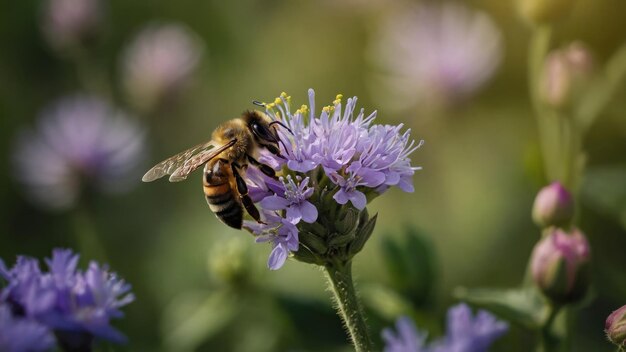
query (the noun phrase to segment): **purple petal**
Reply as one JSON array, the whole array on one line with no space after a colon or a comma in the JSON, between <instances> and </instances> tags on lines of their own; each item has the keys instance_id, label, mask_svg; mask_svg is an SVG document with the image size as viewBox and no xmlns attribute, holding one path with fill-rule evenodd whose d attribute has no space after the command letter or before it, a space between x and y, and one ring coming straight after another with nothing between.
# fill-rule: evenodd
<instances>
[{"instance_id":1,"label":"purple petal","mask_svg":"<svg viewBox=\"0 0 626 352\"><path fill-rule=\"evenodd\" d=\"M281 268L284 264L288 255L288 250L281 244L277 244L274 248L270 254L268 261L268 266L270 270L277 270Z\"/></svg>"},{"instance_id":2,"label":"purple petal","mask_svg":"<svg viewBox=\"0 0 626 352\"><path fill-rule=\"evenodd\" d=\"M344 189L340 189L333 197L338 204L345 204L349 201L349 197L347 193L346 193Z\"/></svg>"},{"instance_id":3,"label":"purple petal","mask_svg":"<svg viewBox=\"0 0 626 352\"><path fill-rule=\"evenodd\" d=\"M296 204L293 205L288 207L286 211L286 217L288 221L294 224L297 224L302 218L302 214L301 214L299 206Z\"/></svg>"},{"instance_id":4,"label":"purple petal","mask_svg":"<svg viewBox=\"0 0 626 352\"><path fill-rule=\"evenodd\" d=\"M358 191L354 191L350 192L349 191L348 196L350 200L356 209L357 208L358 210L362 210L365 208L367 201L366 197L362 192Z\"/></svg>"},{"instance_id":5,"label":"purple petal","mask_svg":"<svg viewBox=\"0 0 626 352\"><path fill-rule=\"evenodd\" d=\"M286 208L289 206L290 202L283 198L276 196L271 196L263 199L260 203L263 208L269 210L281 210Z\"/></svg>"},{"instance_id":6,"label":"purple petal","mask_svg":"<svg viewBox=\"0 0 626 352\"><path fill-rule=\"evenodd\" d=\"M303 201L299 206L301 215L302 213L302 220L308 223L312 223L316 221L318 216L318 211L317 209L311 202L307 201Z\"/></svg>"},{"instance_id":7,"label":"purple petal","mask_svg":"<svg viewBox=\"0 0 626 352\"><path fill-rule=\"evenodd\" d=\"M378 186L382 184L385 180L385 174L382 172L362 169L359 173L362 179L368 187L372 187L373 188Z\"/></svg>"}]
</instances>

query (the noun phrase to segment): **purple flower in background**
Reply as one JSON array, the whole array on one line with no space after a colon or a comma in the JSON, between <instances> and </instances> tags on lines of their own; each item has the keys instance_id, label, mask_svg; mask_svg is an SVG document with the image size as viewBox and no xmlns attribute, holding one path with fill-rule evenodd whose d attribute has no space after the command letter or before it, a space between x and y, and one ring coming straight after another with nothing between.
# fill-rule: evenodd
<instances>
[{"instance_id":1,"label":"purple flower in background","mask_svg":"<svg viewBox=\"0 0 626 352\"><path fill-rule=\"evenodd\" d=\"M180 24L152 24L143 29L123 54L122 79L126 90L134 104L140 108L148 110L177 95L189 82L203 54L203 45L201 39L188 28Z\"/></svg>"},{"instance_id":2,"label":"purple flower in background","mask_svg":"<svg viewBox=\"0 0 626 352\"><path fill-rule=\"evenodd\" d=\"M44 6L42 25L42 29L46 37L52 46L58 49L67 49L71 47L83 45L85 41L94 38L102 22L103 8L101 0L47 0Z\"/></svg>"},{"instance_id":3,"label":"purple flower in background","mask_svg":"<svg viewBox=\"0 0 626 352\"><path fill-rule=\"evenodd\" d=\"M447 316L447 327L446 336L439 341L434 342L430 351L435 352L486 352L492 343L508 331L508 324L498 320L492 315L486 311L480 309L474 317L470 308L464 304L460 304L449 309Z\"/></svg>"},{"instance_id":4,"label":"purple flower in background","mask_svg":"<svg viewBox=\"0 0 626 352\"><path fill-rule=\"evenodd\" d=\"M425 351L424 346L427 334L418 331L411 319L407 317L399 317L396 322L397 335L391 328L387 328L382 331L382 335L385 345L384 352L420 352Z\"/></svg>"},{"instance_id":5,"label":"purple flower in background","mask_svg":"<svg viewBox=\"0 0 626 352\"><path fill-rule=\"evenodd\" d=\"M447 319L447 325L446 336L438 339L427 345L425 344L426 334L417 330L411 320L405 317L399 318L396 324L398 333L394 334L392 330L388 329L383 330L382 335L385 342L385 352L486 352L492 343L508 331L508 323L498 320L487 311L481 310L473 317L470 307L464 304L460 304L449 309Z\"/></svg>"},{"instance_id":6,"label":"purple flower in background","mask_svg":"<svg viewBox=\"0 0 626 352\"><path fill-rule=\"evenodd\" d=\"M48 328L34 320L23 317L13 316L11 309L8 305L0 303L0 351L7 352L22 352L27 351L31 352L48 351L54 347L55 343L52 333Z\"/></svg>"},{"instance_id":7,"label":"purple flower in background","mask_svg":"<svg viewBox=\"0 0 626 352\"><path fill-rule=\"evenodd\" d=\"M122 317L121 307L133 301L134 297L130 290L130 286L111 272L94 262L90 263L87 271L83 272L77 269L79 256L70 250L55 249L51 258L45 260L49 270L48 272L42 272L36 259L20 256L15 266L9 269L0 261L0 275L8 284L0 290L0 306L9 307L15 319L26 319L52 330L63 339L74 339L78 336L89 336L87 343L91 343L92 337L119 343L125 342L125 337L110 325L110 320Z\"/></svg>"},{"instance_id":8,"label":"purple flower in background","mask_svg":"<svg viewBox=\"0 0 626 352\"><path fill-rule=\"evenodd\" d=\"M105 102L97 98L81 95L63 99L45 111L40 117L37 128L33 131L23 131L18 137L13 156L17 180L25 185L25 190L32 199L41 205L49 208L62 209L71 207L76 203L83 189L87 188L112 193L127 190L134 182L135 173L144 156L144 134L141 128Z\"/></svg>"},{"instance_id":9,"label":"purple flower in background","mask_svg":"<svg viewBox=\"0 0 626 352\"><path fill-rule=\"evenodd\" d=\"M428 108L453 105L471 96L491 77L501 61L502 53L502 40L500 32L486 13L472 11L459 2L440 4L423 4L391 15L382 25L370 51L371 60L379 70L372 85L376 91L375 96L381 97L381 103L387 103L390 109L406 110L417 108Z\"/></svg>"},{"instance_id":10,"label":"purple flower in background","mask_svg":"<svg viewBox=\"0 0 626 352\"><path fill-rule=\"evenodd\" d=\"M256 235L259 242L272 241L273 247L269 262L270 269L277 269L282 266L290 253L298 250L300 226L317 222L323 211L320 203L323 191L323 197L340 205L351 203L353 208L360 212L364 210L368 201L383 193L393 185L407 192L413 192L412 176L420 167L411 166L410 154L422 145L410 140L410 130L401 133L402 126L375 125L376 112L366 115L363 109L355 112L357 97L351 98L342 104L343 95L338 95L331 105L323 107L317 116L315 109L315 91L309 89L309 106L303 105L293 112L291 108L291 98L285 92L272 103L265 104L267 115L274 121L279 139L280 157L267 153L259 157L260 161L281 172L283 176L276 180L264 175L254 168L247 170L250 197L261 205L264 225L246 221L244 227ZM345 211L350 206L326 216L346 218ZM341 224L342 231L356 228ZM348 220L357 221L351 215ZM316 236L309 231L307 235Z\"/></svg>"}]
</instances>

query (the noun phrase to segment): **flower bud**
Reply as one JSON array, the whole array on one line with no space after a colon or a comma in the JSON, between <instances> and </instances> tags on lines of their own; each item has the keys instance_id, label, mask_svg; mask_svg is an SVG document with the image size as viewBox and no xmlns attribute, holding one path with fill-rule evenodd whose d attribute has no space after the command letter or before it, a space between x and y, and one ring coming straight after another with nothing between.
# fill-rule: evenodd
<instances>
[{"instance_id":1,"label":"flower bud","mask_svg":"<svg viewBox=\"0 0 626 352\"><path fill-rule=\"evenodd\" d=\"M535 199L532 211L532 218L535 223L542 228L546 228L551 226L564 227L570 224L574 214L574 202L570 193L558 182L553 183L541 189Z\"/></svg>"},{"instance_id":2,"label":"flower bud","mask_svg":"<svg viewBox=\"0 0 626 352\"><path fill-rule=\"evenodd\" d=\"M626 305L625 305L611 313L608 317L605 324L605 332L609 340L616 345L621 346L626 346Z\"/></svg>"},{"instance_id":3,"label":"flower bud","mask_svg":"<svg viewBox=\"0 0 626 352\"><path fill-rule=\"evenodd\" d=\"M576 0L519 0L519 7L522 17L534 24L542 24L557 21L567 16L575 4Z\"/></svg>"},{"instance_id":4,"label":"flower bud","mask_svg":"<svg viewBox=\"0 0 626 352\"><path fill-rule=\"evenodd\" d=\"M559 109L567 108L578 101L588 84L592 76L594 69L593 58L586 46L579 42L574 42L567 47L562 49L555 50L548 55L545 61L539 89L543 101L550 106Z\"/></svg>"},{"instance_id":5,"label":"flower bud","mask_svg":"<svg viewBox=\"0 0 626 352\"><path fill-rule=\"evenodd\" d=\"M531 256L531 271L534 282L546 296L556 303L564 304L574 302L583 297L588 286L588 264L590 257L590 249L586 238L579 230L574 228L569 234L560 229L554 228L536 244Z\"/></svg>"},{"instance_id":6,"label":"flower bud","mask_svg":"<svg viewBox=\"0 0 626 352\"><path fill-rule=\"evenodd\" d=\"M44 33L51 45L57 49L66 49L82 45L95 37L102 21L102 3L98 0L50 0L46 2L44 9L42 28Z\"/></svg>"},{"instance_id":7,"label":"flower bud","mask_svg":"<svg viewBox=\"0 0 626 352\"><path fill-rule=\"evenodd\" d=\"M249 279L251 264L251 260L249 247L245 241L236 237L225 242L219 242L214 245L208 258L208 268L211 276L220 282L232 285L237 285L245 283Z\"/></svg>"}]
</instances>

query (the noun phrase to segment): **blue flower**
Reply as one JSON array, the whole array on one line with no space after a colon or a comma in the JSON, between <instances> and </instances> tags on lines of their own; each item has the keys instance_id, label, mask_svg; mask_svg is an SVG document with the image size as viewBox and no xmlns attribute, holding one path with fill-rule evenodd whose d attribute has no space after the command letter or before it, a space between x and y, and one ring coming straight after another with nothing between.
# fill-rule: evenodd
<instances>
[{"instance_id":1,"label":"blue flower","mask_svg":"<svg viewBox=\"0 0 626 352\"><path fill-rule=\"evenodd\" d=\"M383 329L382 336L385 342L385 352L486 352L492 343L508 331L508 323L498 320L487 311L481 310L473 317L470 308L463 303L448 309L446 336L436 340L427 345L425 343L426 333L418 331L411 320L405 317L399 318L395 326L399 333L395 335L391 329Z\"/></svg>"},{"instance_id":2,"label":"blue flower","mask_svg":"<svg viewBox=\"0 0 626 352\"><path fill-rule=\"evenodd\" d=\"M45 260L50 272L42 272L36 259L19 256L14 268L8 269L0 260L0 274L8 284L0 292L0 303L9 307L18 316L27 318L37 322L50 329L67 337L74 335L85 335L118 343L125 342L125 337L110 325L110 320L124 316L119 308L135 300L128 284L95 262L91 262L87 271L83 272L77 269L79 256L70 250L55 249L51 258Z\"/></svg>"},{"instance_id":3,"label":"blue flower","mask_svg":"<svg viewBox=\"0 0 626 352\"><path fill-rule=\"evenodd\" d=\"M23 317L13 315L11 309L8 305L0 303L0 351L9 352L22 352L27 351L32 352L47 351L51 350L54 346L55 341L51 332L47 327L34 320Z\"/></svg>"}]
</instances>

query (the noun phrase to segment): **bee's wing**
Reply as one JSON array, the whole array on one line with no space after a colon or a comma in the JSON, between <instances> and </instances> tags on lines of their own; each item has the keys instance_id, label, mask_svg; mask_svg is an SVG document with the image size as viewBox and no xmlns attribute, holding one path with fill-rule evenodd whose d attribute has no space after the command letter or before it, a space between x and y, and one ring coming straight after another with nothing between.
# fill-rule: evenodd
<instances>
[{"instance_id":1,"label":"bee's wing","mask_svg":"<svg viewBox=\"0 0 626 352\"><path fill-rule=\"evenodd\" d=\"M159 163L149 170L142 178L142 182L150 182L160 178L166 175L170 175L169 182L176 182L184 180L189 174L225 150L231 147L235 144L236 140L232 140L228 143L218 147L215 142L209 141L195 146L171 157Z\"/></svg>"}]
</instances>

